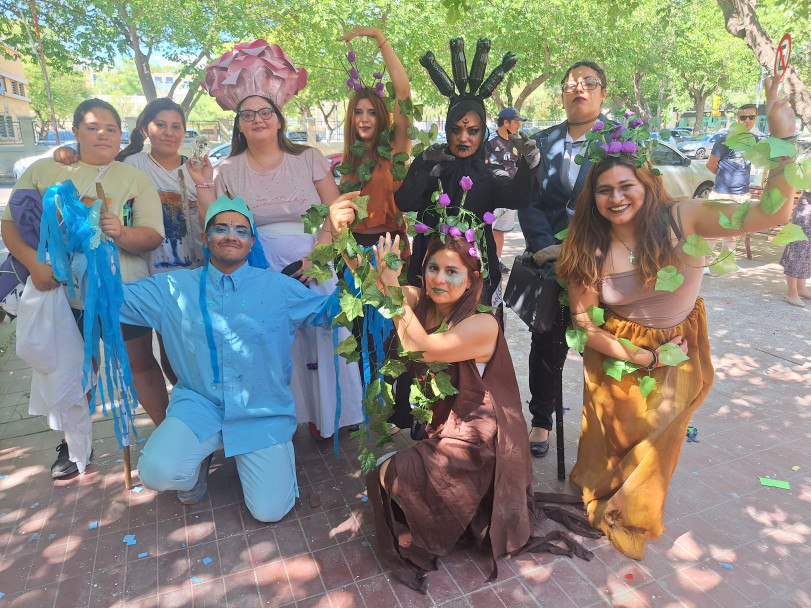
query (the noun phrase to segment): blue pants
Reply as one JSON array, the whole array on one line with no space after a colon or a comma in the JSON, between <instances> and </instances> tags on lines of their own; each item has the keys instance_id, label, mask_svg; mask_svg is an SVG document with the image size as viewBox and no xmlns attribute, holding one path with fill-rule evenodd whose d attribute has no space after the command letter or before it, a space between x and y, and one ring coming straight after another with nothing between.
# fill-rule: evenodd
<instances>
[{"instance_id":1,"label":"blue pants","mask_svg":"<svg viewBox=\"0 0 811 608\"><path fill-rule=\"evenodd\" d=\"M222 433L218 432L201 443L190 428L178 418L167 417L156 429L142 449L138 465L140 479L145 487L158 491L169 490L187 491L195 486L202 460L222 445ZM245 502L253 517L259 521L268 522L279 521L291 510L299 494L295 471L295 459L292 440L252 452L235 456L239 477L242 484Z\"/></svg>"}]
</instances>

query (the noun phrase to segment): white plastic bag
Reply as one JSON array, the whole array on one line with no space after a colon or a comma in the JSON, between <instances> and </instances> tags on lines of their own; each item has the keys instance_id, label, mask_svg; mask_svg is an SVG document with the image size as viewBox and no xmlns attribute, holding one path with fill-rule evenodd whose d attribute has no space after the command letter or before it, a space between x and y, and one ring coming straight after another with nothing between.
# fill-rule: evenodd
<instances>
[{"instance_id":1,"label":"white plastic bag","mask_svg":"<svg viewBox=\"0 0 811 608\"><path fill-rule=\"evenodd\" d=\"M83 340L77 326L63 289L59 288L43 292L38 290L29 278L19 302L16 345L17 355L33 368L29 414L46 416L51 429L65 432L68 442L70 458L82 472L89 461L92 427L85 389L83 384L82 367L84 352Z\"/></svg>"}]
</instances>

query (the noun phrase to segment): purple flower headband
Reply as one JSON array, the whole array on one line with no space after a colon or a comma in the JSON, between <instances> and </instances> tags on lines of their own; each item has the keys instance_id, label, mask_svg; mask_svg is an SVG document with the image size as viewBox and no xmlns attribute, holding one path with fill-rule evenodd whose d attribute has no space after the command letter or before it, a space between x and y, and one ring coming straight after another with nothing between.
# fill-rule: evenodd
<instances>
[{"instance_id":1,"label":"purple flower headband","mask_svg":"<svg viewBox=\"0 0 811 608\"><path fill-rule=\"evenodd\" d=\"M597 120L590 131L586 134L587 148L584 155L577 155L575 162L581 165L586 157L593 163L599 162L610 156L616 157L625 156L632 158L637 168L648 162L648 143L651 139L647 125L632 110L625 110L621 122L607 124L601 120Z\"/></svg>"},{"instance_id":2,"label":"purple flower headband","mask_svg":"<svg viewBox=\"0 0 811 608\"><path fill-rule=\"evenodd\" d=\"M357 65L357 58L354 51L350 51L345 55L350 67L347 71L349 77L346 81L346 85L350 91L358 92L367 87L361 78L360 72ZM382 81L384 74L379 72L374 72L372 76L374 80L374 84L372 88L378 97L382 98L386 95L385 85Z\"/></svg>"},{"instance_id":3,"label":"purple flower headband","mask_svg":"<svg viewBox=\"0 0 811 608\"><path fill-rule=\"evenodd\" d=\"M495 223L496 217L492 212L485 212L481 219L474 213L468 210L464 206L467 194L473 187L473 181L469 176L464 176L458 181L463 191L457 215L451 215L447 212L452 202L449 195L444 192L440 180L438 190L433 193L432 200L434 207L429 207L426 211L435 215L438 219L437 226L433 228L424 223L416 222L413 226L413 232L417 234L437 234L444 244L446 236L459 238L463 236L469 245L468 254L472 257L480 259L482 266L482 274L485 279L489 275L487 264L485 226Z\"/></svg>"}]
</instances>

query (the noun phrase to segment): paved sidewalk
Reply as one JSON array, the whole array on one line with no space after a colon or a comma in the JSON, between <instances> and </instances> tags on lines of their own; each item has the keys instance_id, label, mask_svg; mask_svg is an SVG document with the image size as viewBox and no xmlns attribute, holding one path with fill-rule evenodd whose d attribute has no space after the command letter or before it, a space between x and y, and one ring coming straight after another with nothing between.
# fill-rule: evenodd
<instances>
[{"instance_id":1,"label":"paved sidewalk","mask_svg":"<svg viewBox=\"0 0 811 608\"><path fill-rule=\"evenodd\" d=\"M691 422L698 430L697 443L685 443L665 509L666 535L649 545L646 557L639 563L622 556L604 540L584 540L596 555L591 562L545 555L525 556L500 563L498 580L486 584L481 553L457 550L440 560L425 597L386 577L370 545L374 531L352 443L342 435L340 459L334 456L331 441L316 442L301 428L295 439L301 498L283 522L262 525L251 518L244 505L233 461L215 453L208 497L200 504L184 508L172 493L124 490L122 463L110 422L98 413L94 419L94 460L83 477L52 481L48 475L60 434L47 429L43 420L26 415L31 372L14 353L13 324L0 323L0 594L0 607L259 607L494 607L545 606L564 608L599 606L646 607L811 607L811 465L808 454L811 429L811 306L801 310L781 301L784 283L777 246L753 239L754 260L741 262L744 270L723 278L706 277L702 290L707 306L717 378L709 397ZM569 354L564 380L567 471L574 463L581 413L582 366L578 354ZM526 374L529 338L521 321L508 311L508 337L525 402L528 397ZM533 460L537 491L576 491L568 482L557 482L553 444L547 457ZM507 258L519 253L523 244L519 232L508 234ZM760 486L759 476L788 481L789 490ZM140 439L148 438L152 425L143 413L136 420ZM405 431L395 436L399 448L408 444ZM122 542L126 535L135 535L134 546ZM138 445L133 447L133 465L137 463Z\"/></svg>"}]
</instances>

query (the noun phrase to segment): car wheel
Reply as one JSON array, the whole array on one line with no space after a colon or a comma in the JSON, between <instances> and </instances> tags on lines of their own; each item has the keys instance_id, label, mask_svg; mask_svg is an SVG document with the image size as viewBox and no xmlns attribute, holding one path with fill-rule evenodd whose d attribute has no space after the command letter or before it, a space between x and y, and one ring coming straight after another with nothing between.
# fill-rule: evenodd
<instances>
[{"instance_id":1,"label":"car wheel","mask_svg":"<svg viewBox=\"0 0 811 608\"><path fill-rule=\"evenodd\" d=\"M707 199L713 187L713 183L707 182L700 185L694 194L694 198Z\"/></svg>"},{"instance_id":2,"label":"car wheel","mask_svg":"<svg viewBox=\"0 0 811 608\"><path fill-rule=\"evenodd\" d=\"M706 151L702 148L698 148L695 152L695 157L698 159L704 159L706 155Z\"/></svg>"}]
</instances>

